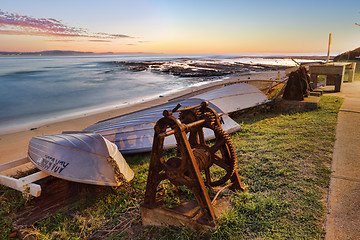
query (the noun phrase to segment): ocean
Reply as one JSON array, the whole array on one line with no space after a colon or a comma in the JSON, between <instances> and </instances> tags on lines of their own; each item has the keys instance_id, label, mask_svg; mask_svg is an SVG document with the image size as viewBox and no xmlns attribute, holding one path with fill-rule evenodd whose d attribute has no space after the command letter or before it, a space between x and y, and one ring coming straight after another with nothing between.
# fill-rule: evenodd
<instances>
[{"instance_id":1,"label":"ocean","mask_svg":"<svg viewBox=\"0 0 360 240\"><path fill-rule=\"evenodd\" d=\"M143 71L131 71L115 61L176 61L180 59L184 59L197 61L202 59L215 60L226 62L241 61L232 55L177 55L157 54L139 55L104 55L70 56L6 56L0 57L0 134L9 133L15 131L28 129L32 126L39 126L46 123L55 122L80 116L84 114L89 114L152 99L163 95L182 90L190 86L202 84L220 79L218 77L181 77L165 73L161 73L147 70ZM256 58L243 58L243 62L251 63L252 62L280 64L286 65L282 59L265 59L254 57Z\"/></svg>"}]
</instances>

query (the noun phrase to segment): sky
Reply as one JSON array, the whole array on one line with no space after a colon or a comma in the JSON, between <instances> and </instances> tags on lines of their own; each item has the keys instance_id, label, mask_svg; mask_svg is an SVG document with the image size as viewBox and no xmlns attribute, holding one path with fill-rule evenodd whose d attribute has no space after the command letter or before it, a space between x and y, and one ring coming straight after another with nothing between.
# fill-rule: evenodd
<instances>
[{"instance_id":1,"label":"sky","mask_svg":"<svg viewBox=\"0 0 360 240\"><path fill-rule=\"evenodd\" d=\"M63 0L59 1L39 0L0 0L0 51L18 51L29 52L49 50L65 50L103 52L187 53L309 53L326 54L329 34L332 33L331 53L336 54L360 47L360 26L355 24L360 22L360 0L304 0L300 1L284 0L184 0L96 0Z\"/></svg>"}]
</instances>

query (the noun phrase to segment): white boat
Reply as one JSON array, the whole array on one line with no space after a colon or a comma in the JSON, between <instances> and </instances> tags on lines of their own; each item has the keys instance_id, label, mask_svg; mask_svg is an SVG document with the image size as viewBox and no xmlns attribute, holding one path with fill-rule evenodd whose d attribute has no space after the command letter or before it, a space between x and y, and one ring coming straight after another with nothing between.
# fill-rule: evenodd
<instances>
[{"instance_id":1,"label":"white boat","mask_svg":"<svg viewBox=\"0 0 360 240\"><path fill-rule=\"evenodd\" d=\"M71 181L90 184L113 186L117 186L123 183L119 178L122 177L123 180L129 181L134 177L134 173L120 153L115 145L97 133L71 132L64 132L63 134L42 136L32 138L29 144L28 156L30 160L37 168L50 175ZM117 176L118 171L122 172L122 176Z\"/></svg>"},{"instance_id":2,"label":"white boat","mask_svg":"<svg viewBox=\"0 0 360 240\"><path fill-rule=\"evenodd\" d=\"M184 107L197 105L204 101L209 102L209 107L213 108L217 113L222 115L222 127L225 132L230 133L237 131L241 128L238 124L229 117L228 113L258 105L268 101L267 97L259 90L255 87L251 85L243 83L238 83L221 87L192 97L188 99L178 101L174 101L161 105L110 119L99 122L84 129L84 131L89 131L99 133L105 138L114 143L122 153L134 153L151 151L154 132L154 128L156 121L160 119L164 110L172 110L179 102ZM174 136L170 136L165 139L164 148L167 149L175 147L176 143ZM206 130L204 133L206 141L215 137L211 130ZM173 115L176 116L177 112Z\"/></svg>"}]
</instances>

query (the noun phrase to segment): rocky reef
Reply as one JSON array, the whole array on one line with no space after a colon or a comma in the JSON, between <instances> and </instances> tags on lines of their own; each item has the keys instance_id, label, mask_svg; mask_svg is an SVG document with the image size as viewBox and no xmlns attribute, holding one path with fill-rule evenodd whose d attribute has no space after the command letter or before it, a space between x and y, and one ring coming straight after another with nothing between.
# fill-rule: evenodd
<instances>
[{"instance_id":1,"label":"rocky reef","mask_svg":"<svg viewBox=\"0 0 360 240\"><path fill-rule=\"evenodd\" d=\"M283 68L278 66L258 65L239 63L228 63L219 61L209 60L180 60L178 61L144 61L140 62L132 61L117 61L114 63L126 67L130 71L143 71L147 70L162 73L166 73L182 77L203 77L220 76L238 73L253 71L276 70L282 69Z\"/></svg>"}]
</instances>

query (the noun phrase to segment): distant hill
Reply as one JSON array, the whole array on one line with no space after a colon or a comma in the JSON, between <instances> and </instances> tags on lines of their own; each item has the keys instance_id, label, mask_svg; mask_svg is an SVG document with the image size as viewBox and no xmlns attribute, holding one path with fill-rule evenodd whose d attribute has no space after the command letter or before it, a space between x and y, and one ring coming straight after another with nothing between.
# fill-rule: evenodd
<instances>
[{"instance_id":1,"label":"distant hill","mask_svg":"<svg viewBox=\"0 0 360 240\"><path fill-rule=\"evenodd\" d=\"M112 52L108 52L98 53L91 52L71 51L51 50L49 51L29 52L12 52L0 51L0 56L70 56L89 55L111 55L120 54L118 55L125 54L152 54L154 53L136 52L115 52L117 53Z\"/></svg>"},{"instance_id":2,"label":"distant hill","mask_svg":"<svg viewBox=\"0 0 360 240\"><path fill-rule=\"evenodd\" d=\"M334 58L334 61L347 60L360 60L360 47L358 48L357 48L353 50L342 53L338 55Z\"/></svg>"},{"instance_id":3,"label":"distant hill","mask_svg":"<svg viewBox=\"0 0 360 240\"><path fill-rule=\"evenodd\" d=\"M0 55L5 56L12 56L17 55L17 56L21 55L26 56L43 56L41 55L48 56L60 56L58 55L66 56L83 55L87 55L96 54L93 52L70 51L52 50L48 51L32 52L0 52Z\"/></svg>"}]
</instances>

